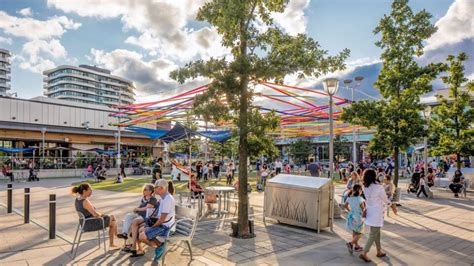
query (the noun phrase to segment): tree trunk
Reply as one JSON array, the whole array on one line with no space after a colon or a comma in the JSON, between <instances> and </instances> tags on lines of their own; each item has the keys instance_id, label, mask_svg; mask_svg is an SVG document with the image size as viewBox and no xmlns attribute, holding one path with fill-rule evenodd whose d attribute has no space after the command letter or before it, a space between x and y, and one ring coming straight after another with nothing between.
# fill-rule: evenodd
<instances>
[{"instance_id":1,"label":"tree trunk","mask_svg":"<svg viewBox=\"0 0 474 266\"><path fill-rule=\"evenodd\" d=\"M461 157L460 153L456 153L456 161L457 169L460 170L461 168Z\"/></svg>"},{"instance_id":2,"label":"tree trunk","mask_svg":"<svg viewBox=\"0 0 474 266\"><path fill-rule=\"evenodd\" d=\"M249 204L247 186L248 180L247 165L248 149L247 145L248 129L248 86L249 78L245 70L240 70L243 72L240 76L240 98L239 121L239 189L238 196L239 194L238 215L238 237L242 238L246 238L250 237L248 218L248 210ZM240 52L241 60L244 61L247 59L247 46L246 27L244 21L241 21L240 28Z\"/></svg>"},{"instance_id":3,"label":"tree trunk","mask_svg":"<svg viewBox=\"0 0 474 266\"><path fill-rule=\"evenodd\" d=\"M397 147L395 147L394 152L394 177L393 182L395 187L398 188L399 172L399 148Z\"/></svg>"},{"instance_id":4,"label":"tree trunk","mask_svg":"<svg viewBox=\"0 0 474 266\"><path fill-rule=\"evenodd\" d=\"M247 157L248 153L247 148L247 114L248 110L247 95L247 80L243 80L241 90L240 108L239 123L239 190L238 219L238 237L249 237L248 216L248 206L249 204L248 199L247 184L248 180L247 171Z\"/></svg>"}]
</instances>

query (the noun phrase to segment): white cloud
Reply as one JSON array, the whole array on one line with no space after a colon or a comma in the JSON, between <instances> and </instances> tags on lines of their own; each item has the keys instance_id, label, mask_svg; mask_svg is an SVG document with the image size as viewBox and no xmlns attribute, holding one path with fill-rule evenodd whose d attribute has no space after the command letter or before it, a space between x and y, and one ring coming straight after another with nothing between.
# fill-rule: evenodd
<instances>
[{"instance_id":1,"label":"white cloud","mask_svg":"<svg viewBox=\"0 0 474 266\"><path fill-rule=\"evenodd\" d=\"M436 24L438 30L427 42L426 51L434 50L441 47L459 42L466 39L470 39L474 38L474 5L472 0L456 0L449 8L445 16L438 20Z\"/></svg>"},{"instance_id":2,"label":"white cloud","mask_svg":"<svg viewBox=\"0 0 474 266\"><path fill-rule=\"evenodd\" d=\"M56 8L69 13L73 13L87 17L94 17L103 19L118 18L122 21L124 31L133 30L139 31L138 35L133 34L126 39L126 43L135 45L147 50L148 54L183 62L198 58L219 57L229 53L228 49L223 49L220 44L221 40L215 29L205 26L199 29L192 29L188 28L188 22L195 19L199 7L204 4L207 0L187 0L175 1L171 0L149 1L121 0L103 0L99 1L93 0L72 1L60 0L48 0L48 6ZM274 14L274 21L292 35L306 31L307 20L303 12L309 6L309 0L291 0L283 14Z\"/></svg>"},{"instance_id":3,"label":"white cloud","mask_svg":"<svg viewBox=\"0 0 474 266\"><path fill-rule=\"evenodd\" d=\"M167 97L167 95L173 95L179 92L205 84L206 80L198 79L180 86L169 77L169 73L177 67L173 62L166 59L161 59L145 60L142 55L136 52L122 49L117 49L110 52L95 49L91 49L91 56L93 61L97 64L111 70L113 74L118 75L131 80L135 82L137 89L137 100L142 101L151 101L157 97L160 98Z\"/></svg>"},{"instance_id":4,"label":"white cloud","mask_svg":"<svg viewBox=\"0 0 474 266\"><path fill-rule=\"evenodd\" d=\"M290 0L284 12L280 13L276 13L272 14L274 21L282 27L288 34L295 35L301 33L306 33L307 19L305 16L304 11L309 5L310 0Z\"/></svg>"},{"instance_id":5,"label":"white cloud","mask_svg":"<svg viewBox=\"0 0 474 266\"><path fill-rule=\"evenodd\" d=\"M33 14L31 8L26 8L16 12L25 17L11 16L4 11L0 11L0 29L7 35L28 39L23 43L21 53L13 59L19 62L20 68L32 71L32 72L39 73L56 65L54 61L59 59L63 62L74 62L74 59L67 58L67 51L60 42L59 38L68 30L76 30L82 25L64 16L57 16L51 17L46 20L39 20L29 17ZM12 39L0 37L0 42L11 43Z\"/></svg>"},{"instance_id":6,"label":"white cloud","mask_svg":"<svg viewBox=\"0 0 474 266\"><path fill-rule=\"evenodd\" d=\"M168 77L170 71L176 67L173 62L163 59L145 61L142 55L136 52L127 50L119 49L109 52L105 52L101 50L91 49L92 60L99 65L111 70L113 74L121 76L134 81L136 83L139 94L149 94L163 92L174 88L176 84Z\"/></svg>"},{"instance_id":7,"label":"white cloud","mask_svg":"<svg viewBox=\"0 0 474 266\"><path fill-rule=\"evenodd\" d=\"M17 57L15 59L19 60L20 64L20 68L24 69L29 70L36 73L42 73L44 70L53 68L56 64L50 59L65 59L67 56L67 52L58 39L54 39L50 40L34 40L24 43L21 54Z\"/></svg>"},{"instance_id":8,"label":"white cloud","mask_svg":"<svg viewBox=\"0 0 474 266\"><path fill-rule=\"evenodd\" d=\"M154 55L184 62L194 59L196 57L206 58L212 56L220 56L229 52L220 46L220 38L214 28L204 27L197 30L189 29L186 24L191 20L195 19L198 9L205 1L203 0L192 0L174 1L168 0L160 1L104 0L99 2L91 0L73 2L60 0L48 0L48 6L57 8L67 12L71 12L83 16L103 18L120 18L126 31L131 29L139 32L139 34L130 36L126 39L126 43L135 45L148 51L149 55ZM88 8L93 5L95 8Z\"/></svg>"},{"instance_id":9,"label":"white cloud","mask_svg":"<svg viewBox=\"0 0 474 266\"><path fill-rule=\"evenodd\" d=\"M50 57L54 58L54 59L66 57L67 53L65 49L61 44L59 40L55 39L49 41L41 40L35 40L25 43L23 46L22 52L28 54L32 55L36 55L40 53L43 53Z\"/></svg>"},{"instance_id":10,"label":"white cloud","mask_svg":"<svg viewBox=\"0 0 474 266\"><path fill-rule=\"evenodd\" d=\"M58 16L52 17L47 20L38 20L31 18L21 18L8 15L5 11L0 11L0 28L7 34L17 37L23 37L30 40L43 39L47 39L61 36L69 29L75 30L81 26L81 24L75 22L64 16L56 17Z\"/></svg>"},{"instance_id":11,"label":"white cloud","mask_svg":"<svg viewBox=\"0 0 474 266\"><path fill-rule=\"evenodd\" d=\"M17 12L17 13L22 15L23 16L27 17L31 17L33 13L31 8L29 7L27 8L22 9L18 11Z\"/></svg>"},{"instance_id":12,"label":"white cloud","mask_svg":"<svg viewBox=\"0 0 474 266\"><path fill-rule=\"evenodd\" d=\"M0 36L0 43L11 44L12 44L12 39L10 38Z\"/></svg>"}]
</instances>

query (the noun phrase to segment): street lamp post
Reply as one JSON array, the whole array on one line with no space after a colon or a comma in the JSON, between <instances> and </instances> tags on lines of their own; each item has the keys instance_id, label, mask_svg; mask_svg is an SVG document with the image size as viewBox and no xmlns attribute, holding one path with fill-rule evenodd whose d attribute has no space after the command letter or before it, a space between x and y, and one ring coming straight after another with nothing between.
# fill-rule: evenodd
<instances>
[{"instance_id":1,"label":"street lamp post","mask_svg":"<svg viewBox=\"0 0 474 266\"><path fill-rule=\"evenodd\" d=\"M353 145L353 160L354 164L358 164L357 163L356 141L355 125L352 126ZM359 87L361 83L364 78L361 76L357 76L353 79L355 79L356 83L355 87ZM352 89L352 102L354 102L354 87L350 88Z\"/></svg>"},{"instance_id":2,"label":"street lamp post","mask_svg":"<svg viewBox=\"0 0 474 266\"><path fill-rule=\"evenodd\" d=\"M360 76L356 76L354 79L356 82L355 86L351 86L352 80L350 79L344 80L345 87L351 89L351 103L355 102L354 101L354 89L357 87L359 87L364 77ZM357 147L356 142L357 142L356 138L355 125L352 125L352 142L353 146L352 151L352 162L356 164L357 162Z\"/></svg>"},{"instance_id":3,"label":"street lamp post","mask_svg":"<svg viewBox=\"0 0 474 266\"><path fill-rule=\"evenodd\" d=\"M120 120L120 116L121 114L119 113L117 117L118 121L118 125L117 140L117 158L116 163L117 167L120 167L121 163L121 133ZM121 98L121 94L122 96L120 89L118 91L119 96L119 100L118 111L120 112L120 106L122 103Z\"/></svg>"},{"instance_id":4,"label":"street lamp post","mask_svg":"<svg viewBox=\"0 0 474 266\"><path fill-rule=\"evenodd\" d=\"M334 78L328 78L323 81L324 90L329 96L329 127L330 131L329 138L329 168L330 172L329 176L332 180L333 176L334 166L333 162L334 156L334 147L333 118L333 95L336 94L337 90L338 90L339 80Z\"/></svg>"},{"instance_id":5,"label":"street lamp post","mask_svg":"<svg viewBox=\"0 0 474 266\"><path fill-rule=\"evenodd\" d=\"M45 150L45 137L46 129L44 126L42 129L41 127L42 139L42 159L41 166L43 169L44 164Z\"/></svg>"},{"instance_id":6,"label":"street lamp post","mask_svg":"<svg viewBox=\"0 0 474 266\"><path fill-rule=\"evenodd\" d=\"M424 138L424 170L425 174L427 174L428 168L428 138L426 135ZM426 121L425 130L429 129L428 128L428 125L427 125L429 121L431 112L431 106L425 106L427 107L423 110L423 114Z\"/></svg>"}]
</instances>

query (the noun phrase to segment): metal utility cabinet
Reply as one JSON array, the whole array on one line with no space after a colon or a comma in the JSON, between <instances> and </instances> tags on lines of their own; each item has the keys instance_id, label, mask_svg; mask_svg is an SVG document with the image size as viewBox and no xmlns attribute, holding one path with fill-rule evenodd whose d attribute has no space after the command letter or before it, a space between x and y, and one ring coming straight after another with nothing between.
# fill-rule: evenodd
<instances>
[{"instance_id":1,"label":"metal utility cabinet","mask_svg":"<svg viewBox=\"0 0 474 266\"><path fill-rule=\"evenodd\" d=\"M264 223L266 217L277 220L282 223L314 229L319 233L322 228L332 227L334 214L334 187L332 181L328 178L304 176L294 175L280 174L267 181L264 197Z\"/></svg>"}]
</instances>

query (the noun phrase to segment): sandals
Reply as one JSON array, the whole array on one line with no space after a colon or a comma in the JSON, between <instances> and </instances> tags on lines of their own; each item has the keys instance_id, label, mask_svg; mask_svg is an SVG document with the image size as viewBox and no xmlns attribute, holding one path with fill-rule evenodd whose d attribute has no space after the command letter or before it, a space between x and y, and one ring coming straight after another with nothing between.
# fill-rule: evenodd
<instances>
[{"instance_id":1,"label":"sandals","mask_svg":"<svg viewBox=\"0 0 474 266\"><path fill-rule=\"evenodd\" d=\"M123 239L128 239L128 237L126 233L121 233L123 234L117 234L117 237Z\"/></svg>"},{"instance_id":2,"label":"sandals","mask_svg":"<svg viewBox=\"0 0 474 266\"><path fill-rule=\"evenodd\" d=\"M349 254L353 255L353 251L354 251L352 243L348 242L346 244Z\"/></svg>"},{"instance_id":3,"label":"sandals","mask_svg":"<svg viewBox=\"0 0 474 266\"><path fill-rule=\"evenodd\" d=\"M372 261L367 257L362 254L360 254L359 257L361 259L365 262L368 263Z\"/></svg>"},{"instance_id":4,"label":"sandals","mask_svg":"<svg viewBox=\"0 0 474 266\"><path fill-rule=\"evenodd\" d=\"M132 258L144 256L145 255L144 251L143 253L139 253L135 250L131 250L132 255L131 253L130 257Z\"/></svg>"},{"instance_id":5,"label":"sandals","mask_svg":"<svg viewBox=\"0 0 474 266\"><path fill-rule=\"evenodd\" d=\"M131 247L132 247L131 245L128 245L124 246L121 250L122 252L131 253L132 251Z\"/></svg>"},{"instance_id":6,"label":"sandals","mask_svg":"<svg viewBox=\"0 0 474 266\"><path fill-rule=\"evenodd\" d=\"M376 257L384 257L387 255L385 253L381 252L379 253L377 253Z\"/></svg>"},{"instance_id":7,"label":"sandals","mask_svg":"<svg viewBox=\"0 0 474 266\"><path fill-rule=\"evenodd\" d=\"M356 246L354 249L354 251L359 252L363 251L363 247L359 246Z\"/></svg>"}]
</instances>

